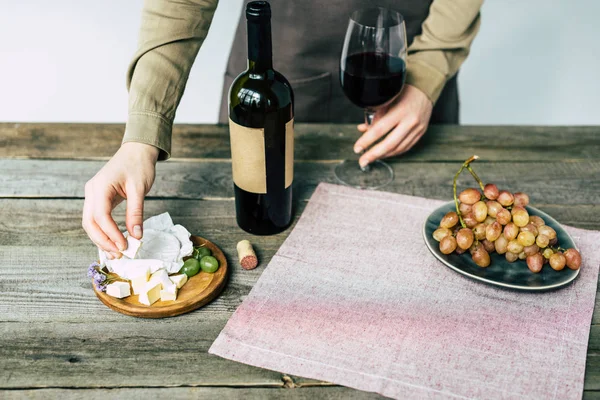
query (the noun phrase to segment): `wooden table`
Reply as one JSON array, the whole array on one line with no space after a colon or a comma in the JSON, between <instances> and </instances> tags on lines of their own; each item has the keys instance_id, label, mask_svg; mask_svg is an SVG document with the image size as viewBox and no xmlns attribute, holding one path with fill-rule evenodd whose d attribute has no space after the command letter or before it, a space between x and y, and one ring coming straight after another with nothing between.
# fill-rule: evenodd
<instances>
[{"instance_id":1,"label":"wooden table","mask_svg":"<svg viewBox=\"0 0 600 400\"><path fill-rule=\"evenodd\" d=\"M172 160L158 165L156 182L145 204L147 216L169 210L175 222L217 243L226 253L233 268L229 283L221 297L201 310L180 317L163 320L134 319L109 310L95 298L85 268L96 256L96 251L80 226L84 184L119 147L123 125L91 124L0 124L0 391L0 398L116 398L230 398L373 398L377 395L244 365L208 355L207 350L235 309L239 306L291 229L279 235L253 238L261 263L255 271L243 271L237 264L235 243L248 236L236 226L230 166L228 131L224 126L181 125L175 128ZM600 127L467 127L432 127L416 149L392 163L396 176L388 191L449 200L453 176L462 161L476 153L482 158L476 165L479 175L503 188L528 192L534 204L563 223L589 229L600 229ZM297 219L318 182L335 182L333 167L350 152L357 133L353 125L298 125L296 138L295 215ZM597 304L589 341L584 398L600 398L600 309ZM114 214L123 227L124 207L119 207ZM467 174L460 181L462 187L473 184Z\"/></svg>"}]
</instances>

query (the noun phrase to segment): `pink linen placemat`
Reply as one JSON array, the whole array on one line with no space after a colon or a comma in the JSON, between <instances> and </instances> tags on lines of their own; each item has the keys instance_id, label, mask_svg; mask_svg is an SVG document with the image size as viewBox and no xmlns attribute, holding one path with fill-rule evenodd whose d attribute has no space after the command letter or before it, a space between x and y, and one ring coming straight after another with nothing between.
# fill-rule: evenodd
<instances>
[{"instance_id":1,"label":"pink linen placemat","mask_svg":"<svg viewBox=\"0 0 600 400\"><path fill-rule=\"evenodd\" d=\"M322 183L312 197L296 227L274 257L247 298L231 318L208 352L240 362L285 373L323 380L396 398L440 399L444 398L481 398L574 399L582 397L587 347L596 293L600 255L596 245L600 242L600 232L568 228L583 256L582 272L572 285L557 291L542 293L528 293L503 290L469 279L448 268L434 258L424 244L422 230L425 219L442 201L381 192L365 191Z\"/></svg>"}]
</instances>

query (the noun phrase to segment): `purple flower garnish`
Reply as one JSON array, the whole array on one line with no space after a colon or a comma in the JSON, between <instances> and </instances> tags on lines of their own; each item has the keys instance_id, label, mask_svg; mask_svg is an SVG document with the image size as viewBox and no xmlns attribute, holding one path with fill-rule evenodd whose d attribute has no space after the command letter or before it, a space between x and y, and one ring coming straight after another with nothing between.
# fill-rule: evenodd
<instances>
[{"instance_id":1,"label":"purple flower garnish","mask_svg":"<svg viewBox=\"0 0 600 400\"><path fill-rule=\"evenodd\" d=\"M94 262L88 266L87 275L88 278L92 278L98 269L95 269L100 267L100 264L96 262Z\"/></svg>"},{"instance_id":2,"label":"purple flower garnish","mask_svg":"<svg viewBox=\"0 0 600 400\"><path fill-rule=\"evenodd\" d=\"M106 290L106 285L99 284L95 283L95 286L98 291L100 291L105 292Z\"/></svg>"},{"instance_id":3,"label":"purple flower garnish","mask_svg":"<svg viewBox=\"0 0 600 400\"><path fill-rule=\"evenodd\" d=\"M104 274L96 272L93 276L94 281L99 284L103 283L106 279L106 277Z\"/></svg>"}]
</instances>

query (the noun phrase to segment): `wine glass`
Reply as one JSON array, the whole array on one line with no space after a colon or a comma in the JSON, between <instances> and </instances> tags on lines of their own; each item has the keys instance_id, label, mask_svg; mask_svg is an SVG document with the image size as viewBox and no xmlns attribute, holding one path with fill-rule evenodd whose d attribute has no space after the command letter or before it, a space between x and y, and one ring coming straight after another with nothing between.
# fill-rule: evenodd
<instances>
[{"instance_id":1,"label":"wine glass","mask_svg":"<svg viewBox=\"0 0 600 400\"><path fill-rule=\"evenodd\" d=\"M365 123L371 125L377 109L390 103L402 91L406 74L406 32L404 19L400 13L386 8L372 8L353 12L350 18L340 59L340 81L343 91L350 101L365 110ZM375 161L365 168L361 168L356 160L346 160L336 166L335 173L338 180L347 185L363 189L374 189L383 187L393 181L393 170L389 165L381 161Z\"/></svg>"}]
</instances>

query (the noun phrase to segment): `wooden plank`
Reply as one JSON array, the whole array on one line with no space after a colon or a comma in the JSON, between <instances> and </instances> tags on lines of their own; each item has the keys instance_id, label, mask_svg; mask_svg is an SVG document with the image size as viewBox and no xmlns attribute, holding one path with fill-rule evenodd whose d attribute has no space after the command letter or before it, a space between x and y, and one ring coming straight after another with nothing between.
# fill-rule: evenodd
<instances>
[{"instance_id":1,"label":"wooden plank","mask_svg":"<svg viewBox=\"0 0 600 400\"><path fill-rule=\"evenodd\" d=\"M87 265L96 258L96 251L81 227L81 200L38 200L6 199L0 201L0 291L0 321L68 321L80 320L80 314L92 308L95 312L106 311L93 295L89 283L84 276ZM233 201L157 200L147 200L146 205L146 215L153 215L166 211L170 212L175 222L183 224L193 233L206 237L222 248L232 268L232 274L228 287L220 298L209 306L207 312L231 312L240 304L291 230L272 236L255 236L251 238L260 260L259 268L251 271L243 271L237 263L236 242L249 237L236 225ZM599 206L554 206L553 214L561 221L571 224L576 221L564 220L560 216L579 215L577 209L585 209L591 224L597 224L600 217ZM123 230L124 205L120 205L113 214ZM53 305L39 302L37 298L52 298L59 302L55 310ZM104 313L104 320L116 317L115 321L120 321L118 314ZM600 323L600 310L594 316L594 323ZM295 222L304 207L302 203L295 216ZM63 253L65 248L71 249L68 254ZM40 214L47 216L40 219ZM597 300L600 305L600 295Z\"/></svg>"},{"instance_id":2,"label":"wooden plank","mask_svg":"<svg viewBox=\"0 0 600 400\"><path fill-rule=\"evenodd\" d=\"M288 233L254 240L263 264L257 269L249 272L233 267L229 285L221 297L203 309L174 319L156 321L133 319L113 312L102 305L93 295L89 281L85 276L85 266L95 255L95 250L79 227L80 200L29 200L14 199L0 201L0 231L9 233L2 237L0 259L0 357L2 369L11 373L0 377L0 387L22 388L35 386L86 387L109 381L112 386L147 386L149 381L160 386L183 385L278 385L282 375L209 356L206 351L229 317L249 292L267 263ZM147 202L147 210L153 214L166 209L171 211L176 222L185 223L193 232L200 231L209 238L220 234L218 243L230 257L229 261L235 266L235 243L245 235L236 227L230 201L159 200ZM600 324L597 311L590 337L585 388L600 390ZM122 221L123 211L121 206L116 212ZM125 378L115 372L129 370ZM24 246L14 246L13 240L22 242ZM44 234L31 234L34 227ZM53 217L39 218L40 214ZM196 210L199 202L202 212Z\"/></svg>"},{"instance_id":3,"label":"wooden plank","mask_svg":"<svg viewBox=\"0 0 600 400\"><path fill-rule=\"evenodd\" d=\"M533 204L597 204L600 191L600 161L583 161L575 163L565 162L553 162L477 163L476 170L484 181L497 183L501 188L516 191L523 191L529 194ZM97 161L0 160L0 197L83 197L85 184L105 163ZM230 161L193 163L169 162L158 164L155 184L149 195L156 198L219 199L234 197ZM451 199L453 177L460 164L454 163L428 163L398 162L393 164L395 179L385 190L391 192L441 199ZM309 199L319 182L336 183L333 163L299 162L295 166L294 196L297 201ZM475 182L469 174L464 174L459 181L460 187L474 186Z\"/></svg>"},{"instance_id":4,"label":"wooden plank","mask_svg":"<svg viewBox=\"0 0 600 400\"><path fill-rule=\"evenodd\" d=\"M0 325L0 354L3 370L8 372L0 375L0 388L31 388L58 387L62 388L176 386L281 386L282 374L226 360L206 353L208 349L227 319L207 320L200 312L169 320L125 320L118 323L103 321L102 315L96 315L96 322L80 323L5 323ZM586 390L600 390L600 350L590 343L584 384ZM596 325L592 327L592 337L600 337L600 326Z\"/></svg>"},{"instance_id":5,"label":"wooden plank","mask_svg":"<svg viewBox=\"0 0 600 400\"><path fill-rule=\"evenodd\" d=\"M84 200L40 199L0 199L0 246L32 246L43 243L59 246L83 246L90 244L81 226L81 212ZM238 237L249 236L238 227L235 221L235 209L233 200L210 201L169 199L167 200L145 200L145 215L149 216L168 211L176 222L184 224L195 234L207 236L221 247ZM555 205L543 204L539 208L553 216L561 223L586 229L600 229L600 204L590 205ZM286 232L271 236L253 236L252 241L269 251L275 251L293 227L293 225ZM112 214L123 231L124 229L125 204L120 204ZM295 211L294 224L305 208L306 202L299 202ZM233 247L225 252L236 251ZM42 212L45 218L39 218Z\"/></svg>"},{"instance_id":6,"label":"wooden plank","mask_svg":"<svg viewBox=\"0 0 600 400\"><path fill-rule=\"evenodd\" d=\"M416 149L401 158L413 161L461 161L476 153L486 160L501 161L548 161L564 159L575 160L590 160L600 155L600 127L471 126L432 126ZM38 123L0 123L0 158L105 159L113 155L120 145L124 130L124 124L60 124ZM341 160L349 157L354 143L359 135L355 125L317 124L296 124L296 160ZM192 160L211 158L230 159L228 127L220 125L176 125L174 129L172 150L174 158Z\"/></svg>"},{"instance_id":7,"label":"wooden plank","mask_svg":"<svg viewBox=\"0 0 600 400\"><path fill-rule=\"evenodd\" d=\"M95 389L40 389L34 390L0 391L0 397L7 400L29 399L34 400L38 399L59 398L65 400L84 398L88 400L125 399L139 400L168 398L172 400L193 399L247 399L252 400L285 399L310 400L324 398L331 400L362 399L382 399L386 398L373 393L357 391L349 388L334 386L332 387L308 387L291 389L279 388L226 388L204 387L154 388Z\"/></svg>"}]
</instances>

